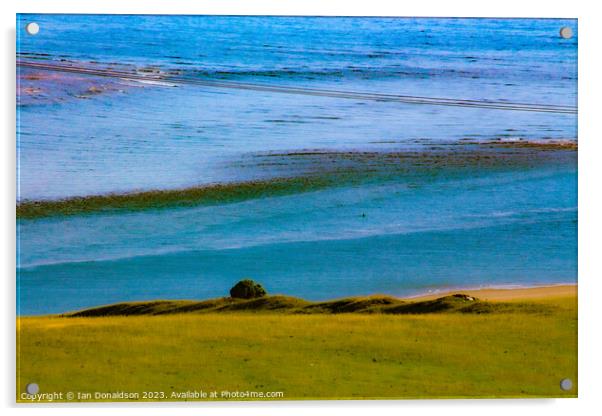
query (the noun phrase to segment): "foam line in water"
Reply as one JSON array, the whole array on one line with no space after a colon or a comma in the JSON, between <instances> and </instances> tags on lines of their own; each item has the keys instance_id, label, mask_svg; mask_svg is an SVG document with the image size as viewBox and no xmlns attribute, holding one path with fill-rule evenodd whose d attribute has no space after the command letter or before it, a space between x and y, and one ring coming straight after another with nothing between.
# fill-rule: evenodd
<instances>
[{"instance_id":1,"label":"foam line in water","mask_svg":"<svg viewBox=\"0 0 602 416\"><path fill-rule=\"evenodd\" d=\"M17 65L22 67L74 73L141 81L160 81L230 89L238 89L255 91L307 95L349 99L378 101L428 105L449 106L505 110L573 114L577 114L577 107L542 104L516 103L508 101L480 100L473 100L450 98L428 97L347 91L304 88L298 87L224 81L207 80L163 74L141 74L135 71L124 71L102 68L95 68L73 65L67 65L48 63L40 63L22 60L18 60Z\"/></svg>"}]
</instances>

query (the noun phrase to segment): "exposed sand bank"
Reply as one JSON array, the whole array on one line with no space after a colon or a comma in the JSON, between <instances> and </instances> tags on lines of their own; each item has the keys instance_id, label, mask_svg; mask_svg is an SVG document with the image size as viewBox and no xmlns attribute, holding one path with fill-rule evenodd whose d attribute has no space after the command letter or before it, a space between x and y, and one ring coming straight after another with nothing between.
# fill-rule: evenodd
<instances>
[{"instance_id":1,"label":"exposed sand bank","mask_svg":"<svg viewBox=\"0 0 602 416\"><path fill-rule=\"evenodd\" d=\"M201 184L186 188L139 190L130 192L74 196L58 199L24 199L17 202L16 217L20 219L32 219L55 216L65 216L104 212L129 211L232 203L252 199L288 195L344 186L358 186L376 181L400 184L415 187L431 182L435 178L443 177L447 179L509 170L527 170L537 166L560 163L576 167L575 142L566 143L500 142L486 143L456 143L452 145L431 146L430 150L368 151L342 151L310 150L280 153L255 154L232 165L247 180Z\"/></svg>"}]
</instances>

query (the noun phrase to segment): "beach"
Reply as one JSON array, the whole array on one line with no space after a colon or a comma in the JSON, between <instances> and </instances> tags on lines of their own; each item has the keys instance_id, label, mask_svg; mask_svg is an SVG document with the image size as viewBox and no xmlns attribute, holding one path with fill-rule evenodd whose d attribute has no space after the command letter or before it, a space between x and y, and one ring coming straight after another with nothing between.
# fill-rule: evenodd
<instances>
[{"instance_id":1,"label":"beach","mask_svg":"<svg viewBox=\"0 0 602 416\"><path fill-rule=\"evenodd\" d=\"M511 301L547 299L554 298L569 297L577 299L577 285L555 285L553 286L527 287L523 288L494 288L472 289L459 289L455 291L445 292L434 294L419 295L411 298L413 301L432 299L452 294L458 291L484 300L499 301Z\"/></svg>"}]
</instances>

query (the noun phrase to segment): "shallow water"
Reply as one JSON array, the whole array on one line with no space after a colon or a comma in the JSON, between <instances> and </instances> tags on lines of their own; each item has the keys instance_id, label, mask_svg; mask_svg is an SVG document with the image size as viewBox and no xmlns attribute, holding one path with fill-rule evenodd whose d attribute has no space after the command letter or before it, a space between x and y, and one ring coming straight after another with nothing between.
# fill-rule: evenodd
<instances>
[{"instance_id":1,"label":"shallow water","mask_svg":"<svg viewBox=\"0 0 602 416\"><path fill-rule=\"evenodd\" d=\"M160 86L121 80L21 69L18 120L18 199L47 199L152 189L166 189L263 178L348 172L366 179L310 191L192 207L18 220L18 305L20 314L52 313L112 302L158 298L203 298L223 295L242 276L257 279L272 292L317 299L374 293L405 295L452 287L546 284L576 282L576 151L530 149L519 154L502 149L484 158L424 160L406 170L390 152L418 152L429 154L456 147L476 156L480 150L461 143L502 139L576 139L576 115L374 102L202 87L192 85ZM560 40L557 28L568 24L576 32L576 21L542 20L254 18L91 16L23 15L18 22L37 21L43 29L37 37L18 36L18 59L124 66L140 69L154 67L192 77L273 84L440 97L576 105L576 39Z\"/></svg>"},{"instance_id":2,"label":"shallow water","mask_svg":"<svg viewBox=\"0 0 602 416\"><path fill-rule=\"evenodd\" d=\"M576 115L507 111L363 101L192 86L162 87L128 81L62 74L63 79L50 84L21 80L22 84L42 91L23 95L19 115L19 199L51 198L162 187L178 187L235 179L232 172L221 169L224 161L235 160L250 152L311 148L384 150L414 140L450 141L467 137L485 140L493 138L576 138ZM42 29L38 36L18 36L18 58L40 62L75 62L105 66L114 62L140 69L151 67L180 73L196 79L211 79L411 95L565 105L576 105L577 37L566 41L557 36L560 26L576 27L576 20L484 19L412 19L211 17L167 16L162 17L22 15L20 25L36 20ZM21 69L22 75L61 76L55 73ZM90 86L105 93L89 93Z\"/></svg>"}]
</instances>

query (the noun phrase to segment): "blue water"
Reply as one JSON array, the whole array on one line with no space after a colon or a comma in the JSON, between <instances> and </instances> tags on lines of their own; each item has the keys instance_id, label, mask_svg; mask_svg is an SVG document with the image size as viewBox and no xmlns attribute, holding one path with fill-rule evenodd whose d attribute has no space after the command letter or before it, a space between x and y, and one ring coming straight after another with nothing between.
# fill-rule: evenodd
<instances>
[{"instance_id":1,"label":"blue water","mask_svg":"<svg viewBox=\"0 0 602 416\"><path fill-rule=\"evenodd\" d=\"M119 301L161 298L203 298L223 295L242 276L262 281L270 292L319 299L374 293L406 295L447 288L576 282L577 165L575 152L541 152L528 163L512 163L516 156L500 154L495 168L468 160L455 170L445 164L433 170L377 176L373 180L301 193L206 206L18 221L19 314L52 313ZM323 159L316 167L293 155L299 151L375 152L429 151L440 146L452 148L464 141L577 139L575 115L374 102L203 87L192 85L162 86L115 79L48 73L19 69L21 90L18 111L18 199L49 199L149 189L163 189L306 173L307 168L325 170ZM18 28L33 20L41 25L40 35L28 37L18 30L18 58L30 61L159 70L199 78L382 93L576 106L577 80L577 37L566 41L558 36L559 27L570 26L577 33L575 20L486 19L267 18L258 17L20 15ZM283 154L277 163L266 163L266 154ZM332 160L333 166L348 166L345 157ZM360 164L359 173L372 171ZM89 93L91 86L103 92Z\"/></svg>"}]
</instances>

